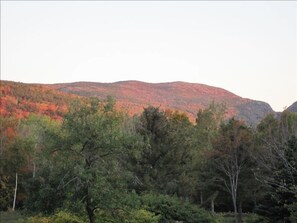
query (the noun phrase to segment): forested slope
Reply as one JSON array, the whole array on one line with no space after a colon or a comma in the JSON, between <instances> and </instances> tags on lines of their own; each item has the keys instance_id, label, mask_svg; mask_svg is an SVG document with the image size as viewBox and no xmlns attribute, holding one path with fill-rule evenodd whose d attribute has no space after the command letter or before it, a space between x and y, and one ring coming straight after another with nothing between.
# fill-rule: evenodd
<instances>
[{"instance_id":1,"label":"forested slope","mask_svg":"<svg viewBox=\"0 0 297 223\"><path fill-rule=\"evenodd\" d=\"M268 114L274 113L270 105L264 102L257 101L240 97L224 89L210 86L202 84L198 84L182 82L156 83L148 83L136 81L121 81L123 82L107 83L81 82L49 85L49 86L66 93L70 93L82 96L104 98L108 96L114 97L120 107L125 108L132 114L140 114L143 110L143 108L150 105L159 107L163 109L170 109L185 112L193 122L199 109L203 109L210 105L212 102L226 104L226 117L230 118L234 116L245 121L250 125L254 126L264 117Z\"/></svg>"},{"instance_id":2,"label":"forested slope","mask_svg":"<svg viewBox=\"0 0 297 223\"><path fill-rule=\"evenodd\" d=\"M68 104L75 99L80 97L78 96L70 95L39 84L30 84L20 83L8 81L1 81L0 84L1 107L0 111L1 115L6 117L10 116L14 116L20 118L26 117L31 114L40 114L49 116L55 119L61 119L67 110Z\"/></svg>"}]
</instances>

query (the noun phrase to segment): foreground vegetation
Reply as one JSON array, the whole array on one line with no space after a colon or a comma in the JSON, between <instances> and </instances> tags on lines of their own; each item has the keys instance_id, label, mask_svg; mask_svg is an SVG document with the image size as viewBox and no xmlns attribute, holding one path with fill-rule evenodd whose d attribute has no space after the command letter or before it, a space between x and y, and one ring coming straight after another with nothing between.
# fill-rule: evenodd
<instances>
[{"instance_id":1,"label":"foreground vegetation","mask_svg":"<svg viewBox=\"0 0 297 223\"><path fill-rule=\"evenodd\" d=\"M67 212L58 212L50 216L26 216L24 213L22 214L17 211L12 212L4 212L0 213L1 221L7 223L65 223L85 223L88 221L80 217L75 215L75 214ZM134 213L132 219L124 221L127 222L135 222L133 223L142 222L158 222L160 218L149 212L144 210L140 210L136 212L138 213ZM242 218L242 223L249 223L260 222L264 223L269 221L264 218L256 214L244 214ZM227 213L221 213L214 216L215 222L220 223L234 223L234 215ZM100 222L112 222L110 221L106 221L106 218L98 220ZM186 222L188 221L183 221Z\"/></svg>"},{"instance_id":2,"label":"foreground vegetation","mask_svg":"<svg viewBox=\"0 0 297 223\"><path fill-rule=\"evenodd\" d=\"M283 112L279 118L270 115L263 119L256 129L250 128L241 121L233 119L224 120L225 106L213 104L197 113L196 123L191 123L186 115L168 110L163 111L155 107L147 107L140 116L130 118L124 113L115 109L113 99L109 98L104 101L92 99L88 102L75 101L61 122L42 116L31 115L21 121L11 116L1 116L0 208L3 212L12 209L22 210L23 219L18 221L31 223L40 222L54 223L73 222L121 222L125 223L148 222L233 222L296 222L297 210L296 186L297 174L297 113ZM5 213L1 217L16 216ZM233 214L216 214L230 211Z\"/></svg>"}]
</instances>

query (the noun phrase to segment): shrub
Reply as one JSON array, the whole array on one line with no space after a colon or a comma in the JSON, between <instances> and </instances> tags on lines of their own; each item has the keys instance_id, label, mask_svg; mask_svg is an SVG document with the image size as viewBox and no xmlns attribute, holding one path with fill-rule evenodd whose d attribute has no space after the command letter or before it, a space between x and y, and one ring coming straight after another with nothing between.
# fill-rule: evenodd
<instances>
[{"instance_id":1,"label":"shrub","mask_svg":"<svg viewBox=\"0 0 297 223\"><path fill-rule=\"evenodd\" d=\"M269 221L264 217L257 214L251 213L244 213L242 217L242 223L268 223ZM217 213L216 212L215 217L217 221L217 222L222 223L233 223L235 222L234 213Z\"/></svg>"},{"instance_id":2,"label":"shrub","mask_svg":"<svg viewBox=\"0 0 297 223\"><path fill-rule=\"evenodd\" d=\"M33 216L34 217L30 217L23 223L53 223L53 222L49 217Z\"/></svg>"},{"instance_id":3,"label":"shrub","mask_svg":"<svg viewBox=\"0 0 297 223\"><path fill-rule=\"evenodd\" d=\"M297 222L297 203L294 203L288 206L290 213L290 220L293 222Z\"/></svg>"},{"instance_id":4,"label":"shrub","mask_svg":"<svg viewBox=\"0 0 297 223\"><path fill-rule=\"evenodd\" d=\"M29 217L24 223L86 223L82 219L77 216L70 213L64 212L65 211L61 211L50 217L38 216Z\"/></svg>"},{"instance_id":5,"label":"shrub","mask_svg":"<svg viewBox=\"0 0 297 223\"><path fill-rule=\"evenodd\" d=\"M142 209L138 210L136 210L132 211L130 215L130 219L125 221L125 223L158 223L160 218L160 216L156 215L153 213L149 211Z\"/></svg>"},{"instance_id":6,"label":"shrub","mask_svg":"<svg viewBox=\"0 0 297 223\"><path fill-rule=\"evenodd\" d=\"M265 217L255 214L245 214L243 218L243 222L246 223L268 223L268 221Z\"/></svg>"},{"instance_id":7,"label":"shrub","mask_svg":"<svg viewBox=\"0 0 297 223\"><path fill-rule=\"evenodd\" d=\"M82 219L77 216L73 214L62 211L61 211L57 213L52 217L53 223L84 223L86 222L82 220Z\"/></svg>"},{"instance_id":8,"label":"shrub","mask_svg":"<svg viewBox=\"0 0 297 223\"><path fill-rule=\"evenodd\" d=\"M149 194L142 197L144 207L147 206L147 210L151 211L157 215L160 215L160 223L167 223L179 221L190 223L211 223L216 222L211 215L203 209L202 209L197 206L185 201L180 200L176 197L171 197L167 195L155 195Z\"/></svg>"},{"instance_id":9,"label":"shrub","mask_svg":"<svg viewBox=\"0 0 297 223\"><path fill-rule=\"evenodd\" d=\"M113 216L112 217L112 213L108 213L107 211L99 210L101 211L96 211L96 223L115 223L117 222Z\"/></svg>"}]
</instances>

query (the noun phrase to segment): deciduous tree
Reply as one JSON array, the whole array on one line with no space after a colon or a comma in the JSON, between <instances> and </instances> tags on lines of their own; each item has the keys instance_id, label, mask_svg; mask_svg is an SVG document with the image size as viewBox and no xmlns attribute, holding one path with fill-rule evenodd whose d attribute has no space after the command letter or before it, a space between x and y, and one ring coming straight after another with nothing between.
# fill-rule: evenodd
<instances>
[{"instance_id":1,"label":"deciduous tree","mask_svg":"<svg viewBox=\"0 0 297 223\"><path fill-rule=\"evenodd\" d=\"M124 157L133 149L133 145L127 145L126 140L134 134L124 129L124 115L116 111L112 105L98 102L96 100L92 100L91 104L87 105L83 104L75 104L71 107L62 124L61 131L55 141L58 143L52 145L52 155L63 157L59 161L59 165L67 166L68 170L60 176L60 185L67 190L68 198L84 203L90 223L95 223L95 211L99 209L104 210L112 210L116 204L115 199L119 198L119 191L125 190L125 183L127 174L121 162Z\"/></svg>"},{"instance_id":2,"label":"deciduous tree","mask_svg":"<svg viewBox=\"0 0 297 223\"><path fill-rule=\"evenodd\" d=\"M223 124L220 129L219 134L214 141L214 149L210 156L210 160L213 169L216 173L216 178L218 182L222 182L226 189L230 194L232 198L233 205L235 217L236 222L239 222L238 213L238 192L240 181L242 178L243 171L248 167L248 163L250 159L249 154L249 150L251 146L252 142L252 133L244 124L237 120L231 119L227 123Z\"/></svg>"}]
</instances>

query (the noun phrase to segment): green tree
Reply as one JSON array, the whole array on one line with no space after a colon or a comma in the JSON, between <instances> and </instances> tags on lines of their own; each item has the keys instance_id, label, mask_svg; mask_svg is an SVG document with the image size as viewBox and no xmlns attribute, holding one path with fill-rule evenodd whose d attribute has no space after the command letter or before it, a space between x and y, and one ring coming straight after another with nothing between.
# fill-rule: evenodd
<instances>
[{"instance_id":1,"label":"green tree","mask_svg":"<svg viewBox=\"0 0 297 223\"><path fill-rule=\"evenodd\" d=\"M141 157L136 166L135 171L140 180L141 186L140 190L150 190L162 193L171 194L177 194L180 196L187 197L193 195L193 190L190 171L191 167L190 165L192 157L192 151L193 145L192 136L193 126L186 115L178 112L167 111L165 112L155 107L149 107L144 109L139 122L137 129L142 136L147 145L143 152Z\"/></svg>"},{"instance_id":2,"label":"green tree","mask_svg":"<svg viewBox=\"0 0 297 223\"><path fill-rule=\"evenodd\" d=\"M204 109L200 109L197 114L196 123L193 134L193 139L194 148L192 154L192 169L193 177L192 182L194 182L194 185L197 192L197 196L199 196L199 204L206 206L209 201L212 207L212 211L214 212L214 201L218 194L218 187L217 187L207 162L207 158L213 150L213 141L218 134L221 123L224 121L224 117L226 108L223 104L219 104L211 103L208 107Z\"/></svg>"},{"instance_id":3,"label":"green tree","mask_svg":"<svg viewBox=\"0 0 297 223\"><path fill-rule=\"evenodd\" d=\"M196 190L194 178L193 165L192 166L194 151L195 147L193 139L194 127L185 114L176 111L170 114L167 114L168 126L167 130L168 132L168 145L167 145L169 149L168 154L166 157L167 161L167 177L163 180L167 182L166 189L166 193L171 195L176 194L180 197L193 200L193 198L196 194Z\"/></svg>"},{"instance_id":4,"label":"green tree","mask_svg":"<svg viewBox=\"0 0 297 223\"><path fill-rule=\"evenodd\" d=\"M212 143L217 134L221 124L224 120L226 111L226 109L225 105L221 104L215 104L213 101L208 107L204 109L200 109L197 114L196 123L196 130L195 134L197 147L201 150L211 150L213 145Z\"/></svg>"},{"instance_id":5,"label":"green tree","mask_svg":"<svg viewBox=\"0 0 297 223\"><path fill-rule=\"evenodd\" d=\"M165 113L158 108L154 107L149 107L144 109L139 122L137 126L137 131L142 137L147 146L143 151L140 159L138 162L135 170L137 175L140 180L140 190L155 190L164 192L166 183L164 180L166 173L166 163L165 156L169 153L168 142L168 121Z\"/></svg>"},{"instance_id":6,"label":"green tree","mask_svg":"<svg viewBox=\"0 0 297 223\"><path fill-rule=\"evenodd\" d=\"M290 212L289 207L295 203L296 199L295 195L296 191L297 173L297 145L296 141L297 133L297 114L284 111L278 120L272 114L261 121L257 128L258 131L256 141L255 160L257 163L257 167L254 171L258 181L265 185L265 190L266 192L264 197L260 204L258 205L257 212L268 217L273 221L278 221L289 222Z\"/></svg>"},{"instance_id":7,"label":"green tree","mask_svg":"<svg viewBox=\"0 0 297 223\"><path fill-rule=\"evenodd\" d=\"M116 200L119 199L120 192L126 190L126 182L129 175L123 168L122 161L134 148L130 143L134 133L125 129L125 117L122 113L118 112L110 105L92 100L90 105L76 103L71 107L62 124L60 134L53 135L55 143L48 145L53 158L52 162L57 162L61 169L67 171L60 173L60 184L64 191L67 191L67 199L72 199L85 205L86 210L90 223L95 223L95 210L111 210L115 208L117 204Z\"/></svg>"},{"instance_id":8,"label":"green tree","mask_svg":"<svg viewBox=\"0 0 297 223\"><path fill-rule=\"evenodd\" d=\"M231 119L226 123L221 126L218 136L214 139L214 149L210 156L210 160L211 166L215 173L217 181L222 183L227 191L231 195L232 199L234 212L235 216L235 221L239 223L238 212L238 197L239 191L238 191L243 172L248 168L250 159L249 155L249 151L251 147L252 141L252 134L251 130L247 128L244 124L237 120Z\"/></svg>"}]
</instances>

